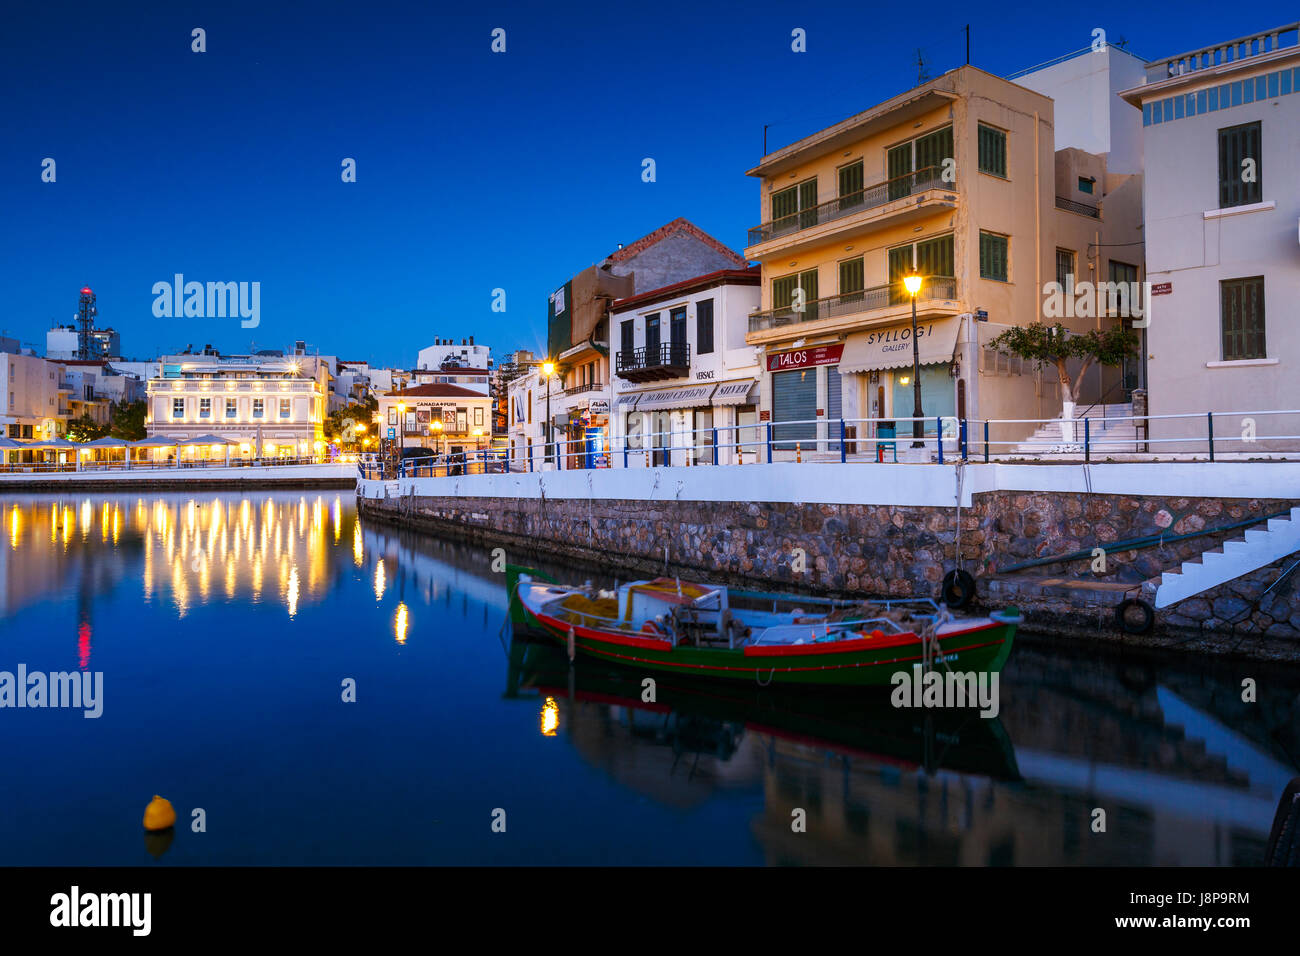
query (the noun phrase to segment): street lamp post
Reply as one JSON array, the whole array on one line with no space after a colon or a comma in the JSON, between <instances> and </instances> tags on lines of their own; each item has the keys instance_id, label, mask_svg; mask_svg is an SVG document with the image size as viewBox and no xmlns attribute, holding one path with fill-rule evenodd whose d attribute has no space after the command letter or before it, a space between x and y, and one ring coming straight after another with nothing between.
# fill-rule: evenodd
<instances>
[{"instance_id":1,"label":"street lamp post","mask_svg":"<svg viewBox=\"0 0 1300 956\"><path fill-rule=\"evenodd\" d=\"M909 275L902 280L911 298L913 362L913 391L914 395L913 422L913 439L912 448L924 448L923 431L924 424L920 382L919 377L919 351L916 304L916 298L923 282L920 275Z\"/></svg>"},{"instance_id":2,"label":"street lamp post","mask_svg":"<svg viewBox=\"0 0 1300 956\"><path fill-rule=\"evenodd\" d=\"M555 363L548 360L542 364L542 371L546 378L547 385L546 400L546 439L544 460L549 460L551 456L552 433L553 425L551 417L551 378L555 369Z\"/></svg>"}]
</instances>

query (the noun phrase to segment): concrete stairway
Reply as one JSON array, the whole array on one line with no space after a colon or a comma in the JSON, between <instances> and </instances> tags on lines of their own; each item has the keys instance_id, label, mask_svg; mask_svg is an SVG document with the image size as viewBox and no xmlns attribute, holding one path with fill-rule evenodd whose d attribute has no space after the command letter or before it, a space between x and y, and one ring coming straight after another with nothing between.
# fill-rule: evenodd
<instances>
[{"instance_id":1,"label":"concrete stairway","mask_svg":"<svg viewBox=\"0 0 1300 956\"><path fill-rule=\"evenodd\" d=\"M1128 420L1120 420L1132 415L1132 403L1094 406L1086 411L1086 416L1089 420L1089 444L1092 452L1134 452L1138 450L1138 435L1135 422ZM1016 446L1016 453L1038 455L1082 452L1083 447L1084 427L1082 413L1075 423L1075 443L1067 446L1062 439L1061 423L1055 421L1042 424L1029 439Z\"/></svg>"},{"instance_id":2,"label":"concrete stairway","mask_svg":"<svg viewBox=\"0 0 1300 956\"><path fill-rule=\"evenodd\" d=\"M1271 518L1264 528L1247 529L1243 537L1225 541L1222 547L1203 553L1199 559L1183 563L1179 572L1165 572L1156 579L1155 608L1163 608L1263 567L1300 550L1300 507L1291 509L1289 517Z\"/></svg>"}]
</instances>

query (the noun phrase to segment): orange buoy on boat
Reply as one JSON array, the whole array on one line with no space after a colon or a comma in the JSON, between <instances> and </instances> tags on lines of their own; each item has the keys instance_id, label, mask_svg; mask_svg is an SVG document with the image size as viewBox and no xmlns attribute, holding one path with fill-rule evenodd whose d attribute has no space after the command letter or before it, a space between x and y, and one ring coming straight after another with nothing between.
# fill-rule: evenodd
<instances>
[{"instance_id":1,"label":"orange buoy on boat","mask_svg":"<svg viewBox=\"0 0 1300 956\"><path fill-rule=\"evenodd\" d=\"M147 807L144 814L143 823L146 830L155 831L165 830L174 826L176 819L176 813L171 803L163 797L155 795Z\"/></svg>"}]
</instances>

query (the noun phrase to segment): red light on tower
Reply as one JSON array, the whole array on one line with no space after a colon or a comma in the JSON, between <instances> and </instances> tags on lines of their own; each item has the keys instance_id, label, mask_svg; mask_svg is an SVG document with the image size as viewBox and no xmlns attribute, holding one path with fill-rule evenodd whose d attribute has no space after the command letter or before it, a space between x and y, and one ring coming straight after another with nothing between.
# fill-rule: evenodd
<instances>
[{"instance_id":1,"label":"red light on tower","mask_svg":"<svg viewBox=\"0 0 1300 956\"><path fill-rule=\"evenodd\" d=\"M86 286L81 289L80 292L81 295L94 295L90 287Z\"/></svg>"}]
</instances>

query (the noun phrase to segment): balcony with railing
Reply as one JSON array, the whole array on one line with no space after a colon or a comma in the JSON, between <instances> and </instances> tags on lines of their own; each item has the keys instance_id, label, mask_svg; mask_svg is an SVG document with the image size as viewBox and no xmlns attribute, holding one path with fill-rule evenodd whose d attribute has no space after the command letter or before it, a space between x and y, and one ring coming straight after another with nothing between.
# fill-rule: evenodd
<instances>
[{"instance_id":1,"label":"balcony with railing","mask_svg":"<svg viewBox=\"0 0 1300 956\"><path fill-rule=\"evenodd\" d=\"M801 310L792 304L784 307L750 314L748 332L757 333L792 325L874 312L909 305L911 299L900 281L892 284L873 287L862 291L831 296L804 302ZM917 295L918 306L923 301L956 301L957 283L954 277L926 276Z\"/></svg>"},{"instance_id":2,"label":"balcony with railing","mask_svg":"<svg viewBox=\"0 0 1300 956\"><path fill-rule=\"evenodd\" d=\"M590 392L602 391L606 387L604 383L594 382L588 382L567 387L563 391L563 395L572 395Z\"/></svg>"},{"instance_id":3,"label":"balcony with railing","mask_svg":"<svg viewBox=\"0 0 1300 956\"><path fill-rule=\"evenodd\" d=\"M1055 202L1057 208L1096 219L1101 219L1101 211L1099 207L1088 204L1078 202L1061 196L1057 196Z\"/></svg>"},{"instance_id":4,"label":"balcony with railing","mask_svg":"<svg viewBox=\"0 0 1300 956\"><path fill-rule=\"evenodd\" d=\"M690 363L690 346L685 343L671 343L619 351L616 355L616 374L630 382L642 382L681 377L688 374Z\"/></svg>"},{"instance_id":5,"label":"balcony with railing","mask_svg":"<svg viewBox=\"0 0 1300 956\"><path fill-rule=\"evenodd\" d=\"M1146 79L1148 83L1154 83L1175 77L1223 66L1274 52L1280 49L1296 47L1300 42L1300 21L1286 25L1151 62L1146 66Z\"/></svg>"},{"instance_id":6,"label":"balcony with railing","mask_svg":"<svg viewBox=\"0 0 1300 956\"><path fill-rule=\"evenodd\" d=\"M944 182L944 170L940 167L929 167L866 187L859 191L779 217L748 230L748 245L750 249L773 240L798 235L819 226L844 220L846 225L858 226L861 222L896 218L894 214L915 213L926 201L925 193L936 191L944 195L932 197L938 204L949 205L956 199L956 182ZM902 208L883 209L897 200L918 197L916 202L903 204Z\"/></svg>"}]
</instances>

